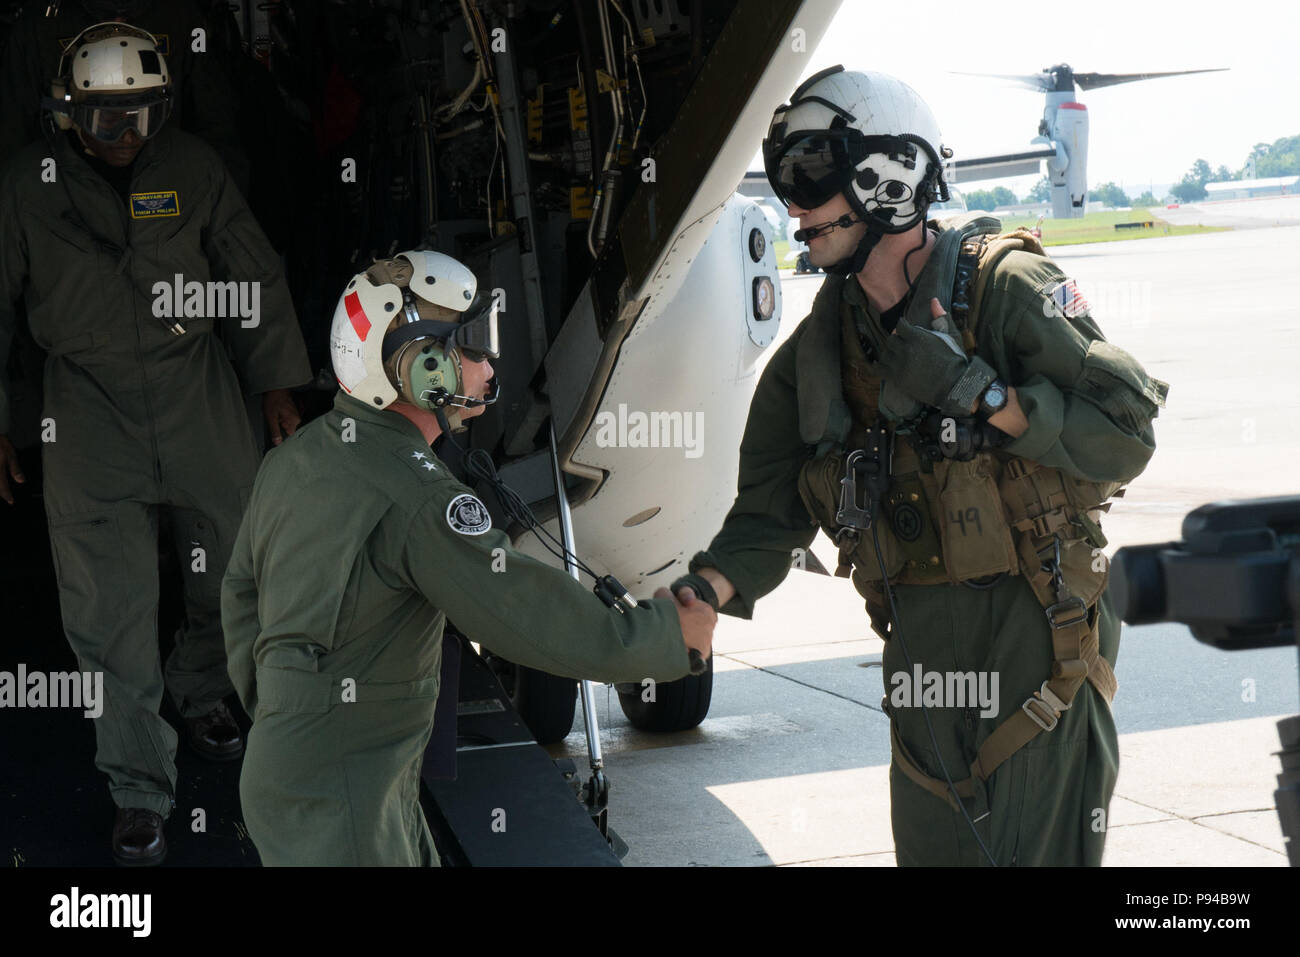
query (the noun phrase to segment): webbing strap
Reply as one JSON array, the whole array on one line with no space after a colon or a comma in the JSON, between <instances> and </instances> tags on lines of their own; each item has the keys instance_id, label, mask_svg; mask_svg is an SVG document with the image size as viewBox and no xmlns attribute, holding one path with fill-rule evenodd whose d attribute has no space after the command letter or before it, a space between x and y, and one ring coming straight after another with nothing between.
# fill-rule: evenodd
<instances>
[{"instance_id":1,"label":"webbing strap","mask_svg":"<svg viewBox=\"0 0 1300 957\"><path fill-rule=\"evenodd\" d=\"M1086 616L1052 629L1053 655L1052 674L1022 707L1000 724L984 742L970 768L971 777L954 783L960 796L973 795L972 779L987 780L999 766L1043 731L1054 729L1061 713L1072 704L1085 679L1110 703L1117 689L1117 681L1109 664L1099 653L1100 614L1090 628ZM900 769L914 782L947 802L958 811L945 782L920 770L897 737L895 723L891 721L891 746ZM1050 589L1051 575L1025 575L1045 609L1056 604Z\"/></svg>"},{"instance_id":2,"label":"webbing strap","mask_svg":"<svg viewBox=\"0 0 1300 957\"><path fill-rule=\"evenodd\" d=\"M895 765L914 783L948 803L959 814L961 809L953 798L950 790L945 782L921 771L897 735L896 722L891 721L890 729L892 754ZM972 779L968 778L953 783L958 795L964 798L974 798L974 789Z\"/></svg>"}]
</instances>

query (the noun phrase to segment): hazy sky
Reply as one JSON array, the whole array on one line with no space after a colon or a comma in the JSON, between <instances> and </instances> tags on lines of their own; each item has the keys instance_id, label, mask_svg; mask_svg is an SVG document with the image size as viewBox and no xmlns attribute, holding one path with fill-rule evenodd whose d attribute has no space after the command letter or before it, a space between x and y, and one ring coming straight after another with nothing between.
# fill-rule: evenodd
<instances>
[{"instance_id":1,"label":"hazy sky","mask_svg":"<svg viewBox=\"0 0 1300 957\"><path fill-rule=\"evenodd\" d=\"M1043 94L997 81L951 75L948 71L1027 74L1064 61L1080 72L1122 73L1225 67L1230 72L1151 80L1077 93L1090 117L1088 176L1090 187L1112 179L1134 196L1151 183L1175 183L1198 157L1236 170L1254 144L1300 133L1300 0L1262 0L1236 5L1139 0L1073 2L1029 0L902 2L844 0L824 37L810 57L804 77L833 64L894 74L912 86L934 109L945 140L959 159L1029 148L1043 109ZM1021 194L1037 179L1031 177L1001 181Z\"/></svg>"}]
</instances>

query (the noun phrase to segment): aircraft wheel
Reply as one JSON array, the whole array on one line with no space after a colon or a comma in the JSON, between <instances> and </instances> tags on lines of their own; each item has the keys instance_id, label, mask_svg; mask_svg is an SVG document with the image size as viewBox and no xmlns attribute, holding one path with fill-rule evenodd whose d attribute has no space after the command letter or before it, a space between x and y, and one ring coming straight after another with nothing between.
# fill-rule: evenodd
<instances>
[{"instance_id":1,"label":"aircraft wheel","mask_svg":"<svg viewBox=\"0 0 1300 957\"><path fill-rule=\"evenodd\" d=\"M639 684L616 685L622 710L632 725L641 730L659 732L672 732L688 730L699 725L707 715L711 700L713 680L713 658L709 657L707 670L700 676L691 675L677 681L657 683L654 687L654 701L644 701L648 689Z\"/></svg>"},{"instance_id":2,"label":"aircraft wheel","mask_svg":"<svg viewBox=\"0 0 1300 957\"><path fill-rule=\"evenodd\" d=\"M577 683L574 679L557 676L509 661L484 649L484 656L510 698L513 706L540 745L559 742L571 732L574 721Z\"/></svg>"}]
</instances>

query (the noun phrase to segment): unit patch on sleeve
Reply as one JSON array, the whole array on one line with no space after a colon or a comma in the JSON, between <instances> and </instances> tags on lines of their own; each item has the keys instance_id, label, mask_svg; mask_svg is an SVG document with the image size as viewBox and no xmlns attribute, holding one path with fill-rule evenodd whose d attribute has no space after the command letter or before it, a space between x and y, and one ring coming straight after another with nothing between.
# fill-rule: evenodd
<instances>
[{"instance_id":1,"label":"unit patch on sleeve","mask_svg":"<svg viewBox=\"0 0 1300 957\"><path fill-rule=\"evenodd\" d=\"M482 535L491 529L491 518L484 504L473 494L459 494L449 503L446 514L447 524L456 532L466 535Z\"/></svg>"},{"instance_id":2,"label":"unit patch on sleeve","mask_svg":"<svg viewBox=\"0 0 1300 957\"><path fill-rule=\"evenodd\" d=\"M179 204L177 191L160 191L158 192L134 193L130 194L130 211L133 219L141 219L159 217L170 217L179 215Z\"/></svg>"}]
</instances>

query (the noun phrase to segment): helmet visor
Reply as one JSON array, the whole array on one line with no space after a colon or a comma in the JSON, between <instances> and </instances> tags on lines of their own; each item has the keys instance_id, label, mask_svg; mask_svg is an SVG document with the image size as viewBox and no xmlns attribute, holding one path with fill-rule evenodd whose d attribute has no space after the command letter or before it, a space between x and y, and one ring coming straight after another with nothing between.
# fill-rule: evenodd
<instances>
[{"instance_id":1,"label":"helmet visor","mask_svg":"<svg viewBox=\"0 0 1300 957\"><path fill-rule=\"evenodd\" d=\"M129 130L133 130L142 139L148 139L158 132L170 113L171 105L170 95L153 90L148 93L127 97L95 97L71 104L70 113L73 123L87 134L105 142L116 142Z\"/></svg>"},{"instance_id":2,"label":"helmet visor","mask_svg":"<svg viewBox=\"0 0 1300 957\"><path fill-rule=\"evenodd\" d=\"M782 143L765 145L765 165L769 181L777 196L788 206L792 204L807 209L814 209L823 205L848 186L855 172L855 167L867 156L866 139L857 129L800 131L786 137Z\"/></svg>"},{"instance_id":3,"label":"helmet visor","mask_svg":"<svg viewBox=\"0 0 1300 957\"><path fill-rule=\"evenodd\" d=\"M489 290L478 294L465 313L465 317L457 326L451 338L452 344L471 361L480 361L486 358L499 358L498 320L497 299Z\"/></svg>"}]
</instances>

